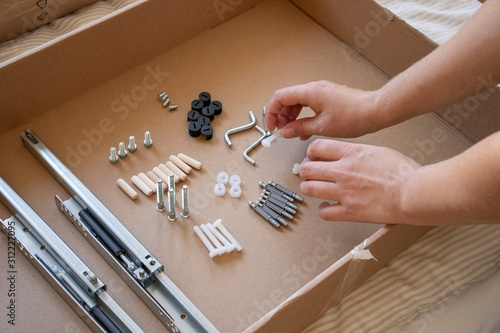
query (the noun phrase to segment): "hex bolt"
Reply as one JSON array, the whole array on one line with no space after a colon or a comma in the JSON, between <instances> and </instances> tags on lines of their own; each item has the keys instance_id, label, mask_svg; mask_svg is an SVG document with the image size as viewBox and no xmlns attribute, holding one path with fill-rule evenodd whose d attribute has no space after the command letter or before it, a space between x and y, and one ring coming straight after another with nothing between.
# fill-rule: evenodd
<instances>
[{"instance_id":1,"label":"hex bolt","mask_svg":"<svg viewBox=\"0 0 500 333\"><path fill-rule=\"evenodd\" d=\"M207 226L203 224L199 226L214 245L215 245L218 251L218 254L221 255L227 252L227 247L222 245L219 241L212 233L207 227Z\"/></svg>"},{"instance_id":2,"label":"hex bolt","mask_svg":"<svg viewBox=\"0 0 500 333\"><path fill-rule=\"evenodd\" d=\"M128 149L131 153L133 153L137 150L137 146L135 142L135 138L134 136L130 136L129 138L129 142Z\"/></svg>"},{"instance_id":3,"label":"hex bolt","mask_svg":"<svg viewBox=\"0 0 500 333\"><path fill-rule=\"evenodd\" d=\"M170 100L171 99L167 98L163 101L163 107L165 108L169 106L170 104Z\"/></svg>"},{"instance_id":4,"label":"hex bolt","mask_svg":"<svg viewBox=\"0 0 500 333\"><path fill-rule=\"evenodd\" d=\"M182 210L181 215L183 218L187 218L190 216L189 207L188 189L187 185L183 185L181 194L182 202Z\"/></svg>"},{"instance_id":5,"label":"hex bolt","mask_svg":"<svg viewBox=\"0 0 500 333\"><path fill-rule=\"evenodd\" d=\"M173 222L174 221L176 221L177 217L175 209L175 195L174 190L173 188L169 188L168 193L168 202L169 212L168 219Z\"/></svg>"},{"instance_id":6,"label":"hex bolt","mask_svg":"<svg viewBox=\"0 0 500 333\"><path fill-rule=\"evenodd\" d=\"M171 172L168 175L168 183L169 189L173 189L174 201L175 204L177 202L175 196L175 174Z\"/></svg>"},{"instance_id":7,"label":"hex bolt","mask_svg":"<svg viewBox=\"0 0 500 333\"><path fill-rule=\"evenodd\" d=\"M118 154L119 158L121 158L122 159L127 157L127 153L128 155L126 148L125 150L125 146L124 142L120 142L119 145L119 149Z\"/></svg>"},{"instance_id":8,"label":"hex bolt","mask_svg":"<svg viewBox=\"0 0 500 333\"><path fill-rule=\"evenodd\" d=\"M161 179L158 179L156 184L157 188L156 192L157 194L157 205L156 209L161 212L165 211L166 209L164 202L163 185L163 183Z\"/></svg>"},{"instance_id":9,"label":"hex bolt","mask_svg":"<svg viewBox=\"0 0 500 333\"><path fill-rule=\"evenodd\" d=\"M293 220L293 215L292 215L285 210L285 209L280 207L272 202L266 201L264 204L279 214L291 220L292 218Z\"/></svg>"},{"instance_id":10,"label":"hex bolt","mask_svg":"<svg viewBox=\"0 0 500 333\"><path fill-rule=\"evenodd\" d=\"M169 111L173 111L177 109L178 106L176 105L170 105L168 106L169 110Z\"/></svg>"},{"instance_id":11,"label":"hex bolt","mask_svg":"<svg viewBox=\"0 0 500 333\"><path fill-rule=\"evenodd\" d=\"M152 146L153 142L151 138L150 132L148 131L146 131L145 134L144 146L147 148L150 148Z\"/></svg>"},{"instance_id":12,"label":"hex bolt","mask_svg":"<svg viewBox=\"0 0 500 333\"><path fill-rule=\"evenodd\" d=\"M119 159L118 155L117 154L116 149L115 147L111 147L110 150L110 155L109 160L111 164L115 164L118 163Z\"/></svg>"},{"instance_id":13,"label":"hex bolt","mask_svg":"<svg viewBox=\"0 0 500 333\"><path fill-rule=\"evenodd\" d=\"M218 255L219 251L216 249L214 247L202 231L198 226L194 226L193 229L205 246L209 251L209 257L212 258Z\"/></svg>"},{"instance_id":14,"label":"hex bolt","mask_svg":"<svg viewBox=\"0 0 500 333\"><path fill-rule=\"evenodd\" d=\"M228 241L235 245L235 246L238 251L242 251L242 247L241 246L232 235L225 227L226 226L222 225L222 220L220 219L213 223L213 226L219 230L226 238Z\"/></svg>"}]
</instances>

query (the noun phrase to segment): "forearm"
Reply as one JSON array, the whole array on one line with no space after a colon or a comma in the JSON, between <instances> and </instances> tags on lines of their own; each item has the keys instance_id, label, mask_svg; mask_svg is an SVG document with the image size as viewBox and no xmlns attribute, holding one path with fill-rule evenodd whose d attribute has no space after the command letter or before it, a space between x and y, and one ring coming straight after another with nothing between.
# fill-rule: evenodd
<instances>
[{"instance_id":1,"label":"forearm","mask_svg":"<svg viewBox=\"0 0 500 333\"><path fill-rule=\"evenodd\" d=\"M401 209L408 222L412 224L428 224L433 225L442 224L455 225L477 223L498 223L500 219L500 131L480 142L463 153L451 159L421 168L413 174L405 185L402 192Z\"/></svg>"},{"instance_id":2,"label":"forearm","mask_svg":"<svg viewBox=\"0 0 500 333\"><path fill-rule=\"evenodd\" d=\"M378 116L380 128L395 124L415 116L436 110L460 101L469 96L477 94L500 81L500 0L488 0L469 21L451 40L439 47L430 54L394 78L378 91L374 105L376 109L373 116Z\"/></svg>"}]
</instances>

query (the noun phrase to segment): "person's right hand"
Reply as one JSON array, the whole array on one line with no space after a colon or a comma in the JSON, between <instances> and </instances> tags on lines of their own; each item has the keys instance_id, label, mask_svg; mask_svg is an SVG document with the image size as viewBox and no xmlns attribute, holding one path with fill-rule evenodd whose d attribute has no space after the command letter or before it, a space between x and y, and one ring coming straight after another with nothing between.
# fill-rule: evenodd
<instances>
[{"instance_id":1,"label":"person's right hand","mask_svg":"<svg viewBox=\"0 0 500 333\"><path fill-rule=\"evenodd\" d=\"M281 129L283 137L288 138L300 137L304 141L313 135L319 135L331 137L357 137L377 130L383 127L381 123L383 117L377 117L378 111L375 107L377 91L364 91L326 81L319 81L293 86L277 90L266 108L266 119L268 130ZM303 107L309 107L315 112L316 116L297 119Z\"/></svg>"}]
</instances>

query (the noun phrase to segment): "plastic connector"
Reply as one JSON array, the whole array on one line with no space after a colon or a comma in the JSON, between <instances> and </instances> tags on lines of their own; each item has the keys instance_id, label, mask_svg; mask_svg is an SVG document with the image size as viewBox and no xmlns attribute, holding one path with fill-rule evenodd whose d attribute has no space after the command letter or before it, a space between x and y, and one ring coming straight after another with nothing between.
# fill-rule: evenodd
<instances>
[{"instance_id":1,"label":"plastic connector","mask_svg":"<svg viewBox=\"0 0 500 333\"><path fill-rule=\"evenodd\" d=\"M217 183L214 188L214 194L221 197L225 195L226 191L225 185L221 183Z\"/></svg>"}]
</instances>

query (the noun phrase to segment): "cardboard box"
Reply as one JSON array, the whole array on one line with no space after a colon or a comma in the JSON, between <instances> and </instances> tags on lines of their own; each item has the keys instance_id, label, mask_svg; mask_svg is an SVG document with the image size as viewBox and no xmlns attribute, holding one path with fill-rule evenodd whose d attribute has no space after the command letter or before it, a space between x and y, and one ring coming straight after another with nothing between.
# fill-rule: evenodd
<instances>
[{"instance_id":1,"label":"cardboard box","mask_svg":"<svg viewBox=\"0 0 500 333\"><path fill-rule=\"evenodd\" d=\"M260 193L258 182L272 180L299 192L300 178L291 173L293 164L301 161L310 141L277 139L270 148L258 147L251 155L258 162L254 167L243 160L242 152L261 135L254 130L231 136L234 146L229 150L222 137L226 130L249 122L248 111L253 109L261 125L261 110L276 89L289 85L324 79L364 89L376 89L436 47L429 40L371 1L282 0L254 1L199 1L195 4L151 0L137 2L123 10L0 67L1 160L0 174L95 272L108 287L108 292L145 332L166 331L160 322L55 207L53 194L67 199L69 194L22 145L18 134L29 126L51 149L164 265L166 274L221 332L298 332L313 322L326 307L336 303L424 234L429 228L321 221L315 213L320 200L307 198L288 230L275 230L247 207L247 201L257 199ZM488 98L477 99L477 106L469 113L449 111L426 115L352 141L392 147L423 163L431 163L454 156L496 128L481 121L487 114L491 123L500 116L488 110L499 106L498 91L491 89ZM203 162L203 169L190 175L186 183L190 187L192 217L171 222L155 210L155 199L142 196L134 203L117 188L115 180L150 170L180 151ZM16 259L16 327L9 325L4 318L0 323L0 331L90 331L18 251ZM208 91L223 104L223 113L214 120L214 138L209 141L188 136L186 117L191 101L202 91ZM212 259L192 231L193 226L220 219L242 244L243 252L233 253ZM140 145L138 151L116 165L108 163L109 148L133 135L140 140L147 129L151 132L154 144L149 150ZM240 199L214 197L212 190L219 171L241 175L243 195ZM354 260L351 250L362 243L379 260ZM179 110L171 112L164 110L155 96L165 90ZM7 257L0 257L0 289L7 291ZM0 204L0 219L12 215ZM0 248L6 248L6 238L1 236ZM6 292L1 291L1 304L6 302Z\"/></svg>"},{"instance_id":2,"label":"cardboard box","mask_svg":"<svg viewBox=\"0 0 500 333\"><path fill-rule=\"evenodd\" d=\"M42 25L47 24L54 20L77 10L97 1L97 0L76 0L71 1L59 0L7 0L0 3L0 43L16 38L21 35L33 30Z\"/></svg>"}]
</instances>

